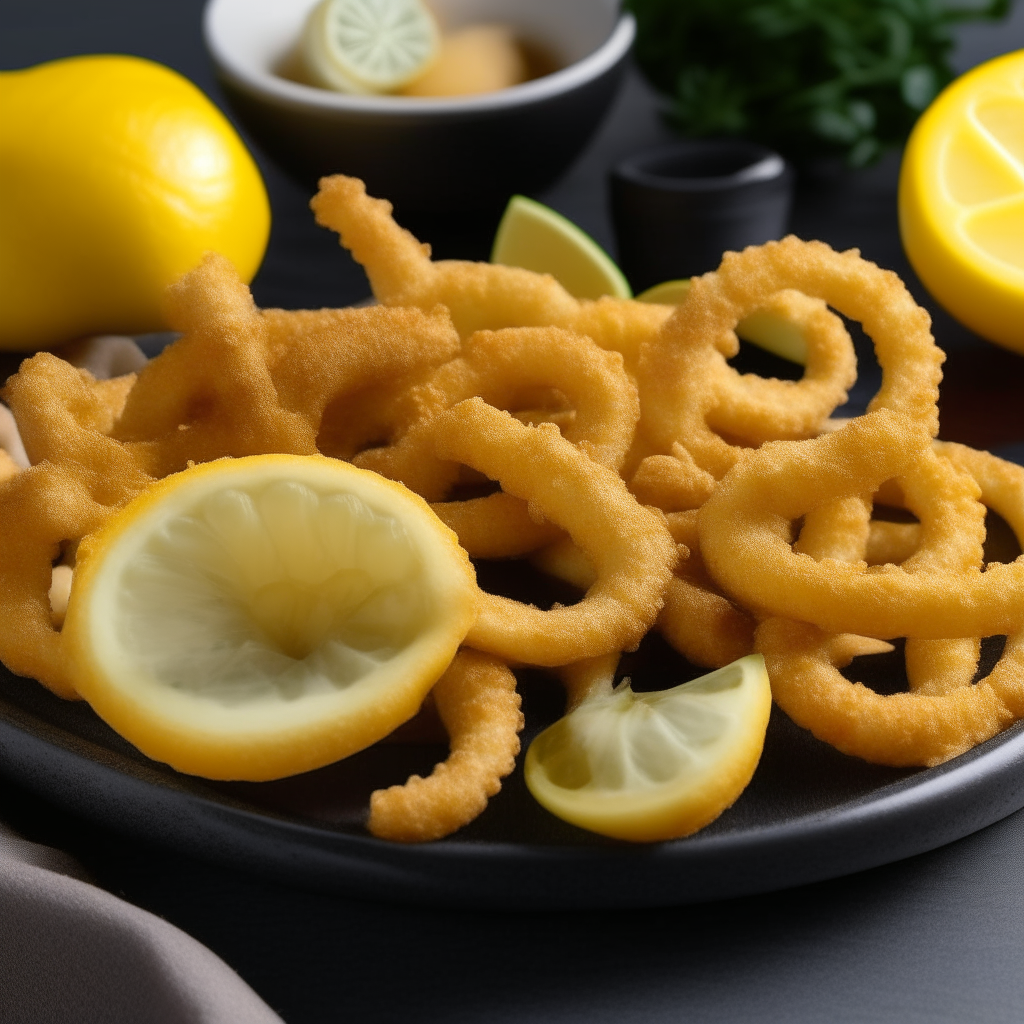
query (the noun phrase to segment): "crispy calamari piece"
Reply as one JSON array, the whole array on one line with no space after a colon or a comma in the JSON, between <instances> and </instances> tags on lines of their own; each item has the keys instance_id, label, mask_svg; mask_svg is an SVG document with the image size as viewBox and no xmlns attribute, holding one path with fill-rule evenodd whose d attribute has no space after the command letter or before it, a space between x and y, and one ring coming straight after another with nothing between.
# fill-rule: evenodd
<instances>
[{"instance_id":1,"label":"crispy calamari piece","mask_svg":"<svg viewBox=\"0 0 1024 1024\"><path fill-rule=\"evenodd\" d=\"M414 775L403 785L376 791L371 795L368 828L376 837L405 842L422 842L445 837L477 817L501 787L501 780L512 771L520 746L518 735L524 723L514 677L506 665L491 657L463 647L431 692L450 741L450 755L425 779Z\"/></svg>"},{"instance_id":2,"label":"crispy calamari piece","mask_svg":"<svg viewBox=\"0 0 1024 1024\"><path fill-rule=\"evenodd\" d=\"M764 655L776 701L795 722L838 749L871 762L899 766L940 764L988 739L1024 715L1024 634L1010 638L1000 662L986 679L972 686L962 686L936 696L919 693L879 694L861 684L848 681L838 672L856 656L891 649L889 644L847 634L831 635L802 622L773 618L760 623L756 635L756 649Z\"/></svg>"},{"instance_id":3,"label":"crispy calamari piece","mask_svg":"<svg viewBox=\"0 0 1024 1024\"><path fill-rule=\"evenodd\" d=\"M117 505L145 489L155 479L146 470L148 452L145 445L123 444L108 436L114 409L120 405L132 382L131 376L97 383L87 371L78 370L65 361L49 353L39 353L23 363L18 373L8 379L3 394L16 418L28 457L34 465L50 463L75 476L94 500L104 505Z\"/></svg>"},{"instance_id":4,"label":"crispy calamari piece","mask_svg":"<svg viewBox=\"0 0 1024 1024\"><path fill-rule=\"evenodd\" d=\"M598 579L578 604L543 611L502 597L484 594L480 616L467 638L467 643L511 661L552 667L635 647L656 619L679 552L660 515L638 504L615 472L592 461L548 423L531 428L477 398L464 401L438 418L437 449L440 457L465 463L499 481L506 492L527 501L545 518L563 528L594 564Z\"/></svg>"},{"instance_id":5,"label":"crispy calamari piece","mask_svg":"<svg viewBox=\"0 0 1024 1024\"><path fill-rule=\"evenodd\" d=\"M725 592L749 608L814 624L833 633L848 632L883 638L903 636L940 639L1013 632L1024 625L1024 558L1010 565L993 564L980 573L984 515L975 481L932 453L928 436L916 423L886 409L855 419L840 430L805 442L774 442L745 457L721 483L699 514L702 553L709 571ZM900 478L910 510L921 520L921 545L905 564L874 567L832 559L815 560L790 548L790 524L807 511L834 499L870 493L891 476Z\"/></svg>"},{"instance_id":6,"label":"crispy calamari piece","mask_svg":"<svg viewBox=\"0 0 1024 1024\"><path fill-rule=\"evenodd\" d=\"M396 419L399 424L393 444L364 451L353 459L355 464L400 481L430 501L441 502L457 479L458 465L438 458L434 451L434 423L444 411L466 398L479 397L494 406L514 413L524 406L531 412L540 391L555 391L574 413L561 428L565 437L596 461L616 470L621 464L632 441L639 414L639 402L633 382L623 368L621 355L598 348L589 338L556 328L514 328L476 333L467 342L462 356L440 367L424 383L411 389L399 404ZM473 557L511 557L524 554L554 539L561 532L550 524L533 522L524 504L501 493L460 502L451 501L435 505L435 511L460 536L460 542Z\"/></svg>"},{"instance_id":7,"label":"crispy calamari piece","mask_svg":"<svg viewBox=\"0 0 1024 1024\"><path fill-rule=\"evenodd\" d=\"M380 308L261 313L232 265L224 258L212 254L169 290L169 321L185 335L142 368L112 435L121 440L145 443L149 456L147 470L156 477L184 469L187 463L270 452L315 455L322 420L327 407L382 381L399 384L405 376L451 359L461 346L445 311L393 310Z\"/></svg>"},{"instance_id":8,"label":"crispy calamari piece","mask_svg":"<svg viewBox=\"0 0 1024 1024\"><path fill-rule=\"evenodd\" d=\"M436 502L431 505L434 512L458 537L460 545L474 558L491 559L505 559L521 557L554 542L563 536L563 531L555 524L543 519L535 520L531 515L527 502L501 492L489 496L460 501Z\"/></svg>"},{"instance_id":9,"label":"crispy calamari piece","mask_svg":"<svg viewBox=\"0 0 1024 1024\"><path fill-rule=\"evenodd\" d=\"M607 297L592 301L574 299L552 276L497 264L453 260L431 261L429 247L420 243L413 235L395 223L390 202L369 197L361 180L336 175L320 179L320 190L310 203L319 224L337 232L343 245L366 270L376 299L387 306L414 306L428 310L439 302L449 309L459 334L465 339L478 330L525 326L566 328L590 336L600 347L621 352L630 368L635 365L641 343L656 333L675 307Z\"/></svg>"},{"instance_id":10,"label":"crispy calamari piece","mask_svg":"<svg viewBox=\"0 0 1024 1024\"><path fill-rule=\"evenodd\" d=\"M943 356L931 337L928 314L916 305L898 277L862 259L855 250L839 254L821 242L805 242L793 237L725 256L717 271L694 280L685 300L656 338L643 345L638 370L642 409L641 428L655 452L666 453L676 441L690 450L698 466L720 479L743 453L715 431L756 444L772 438L807 438L820 431L851 380L852 346L844 329L825 304L860 322L873 341L883 373L883 384L869 407L894 409L917 421L933 436L937 430L936 398ZM808 366L803 381L788 382L739 377L724 361L739 348L734 328L747 315L774 302L789 319L800 320L808 346Z\"/></svg>"}]
</instances>

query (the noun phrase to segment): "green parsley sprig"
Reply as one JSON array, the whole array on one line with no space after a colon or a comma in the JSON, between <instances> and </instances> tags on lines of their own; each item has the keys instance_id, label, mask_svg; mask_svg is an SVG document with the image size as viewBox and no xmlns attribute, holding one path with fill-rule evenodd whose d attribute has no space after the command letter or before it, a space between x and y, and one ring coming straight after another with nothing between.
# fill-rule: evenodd
<instances>
[{"instance_id":1,"label":"green parsley sprig","mask_svg":"<svg viewBox=\"0 0 1024 1024\"><path fill-rule=\"evenodd\" d=\"M887 147L901 145L919 114L955 75L948 63L955 23L1004 17L1010 0L985 0L958 6L938 0L624 0L637 19L636 58L653 85L672 99L671 120L685 136L741 136L766 143L800 163L821 156L841 156L854 167L875 161Z\"/></svg>"}]
</instances>

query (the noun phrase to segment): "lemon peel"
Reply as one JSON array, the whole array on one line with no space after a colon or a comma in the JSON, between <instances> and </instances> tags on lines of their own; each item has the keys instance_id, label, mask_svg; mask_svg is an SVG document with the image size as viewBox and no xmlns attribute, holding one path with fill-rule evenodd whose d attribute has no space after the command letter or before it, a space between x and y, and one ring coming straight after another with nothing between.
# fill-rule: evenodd
<instances>
[{"instance_id":1,"label":"lemon peel","mask_svg":"<svg viewBox=\"0 0 1024 1024\"><path fill-rule=\"evenodd\" d=\"M339 461L317 456L264 455L201 464L157 482L81 543L64 630L75 687L105 721L147 755L184 772L219 779L267 780L313 769L365 748L411 717L450 661L477 614L476 577L465 553L424 502L402 486Z\"/></svg>"}]
</instances>

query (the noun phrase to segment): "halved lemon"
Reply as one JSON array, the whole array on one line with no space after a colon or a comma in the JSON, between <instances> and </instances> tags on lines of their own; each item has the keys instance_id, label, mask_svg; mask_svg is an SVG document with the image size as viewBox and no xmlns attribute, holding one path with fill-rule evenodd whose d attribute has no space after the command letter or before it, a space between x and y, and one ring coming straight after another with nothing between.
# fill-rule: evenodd
<instances>
[{"instance_id":1,"label":"halved lemon","mask_svg":"<svg viewBox=\"0 0 1024 1024\"><path fill-rule=\"evenodd\" d=\"M987 62L958 78L935 99L915 125L904 154L899 181L899 221L904 248L915 271L933 296L955 317L982 337L1024 353L1024 49Z\"/></svg>"},{"instance_id":2,"label":"halved lemon","mask_svg":"<svg viewBox=\"0 0 1024 1024\"><path fill-rule=\"evenodd\" d=\"M490 262L553 275L572 296L583 299L595 299L605 296L631 298L632 292L627 280L610 256L587 234L565 217L545 205L520 195L515 195L510 200L497 229Z\"/></svg>"},{"instance_id":3,"label":"halved lemon","mask_svg":"<svg viewBox=\"0 0 1024 1024\"><path fill-rule=\"evenodd\" d=\"M156 483L80 545L64 630L77 690L109 725L150 757L188 773L219 779L265 780L302 772L336 761L375 742L415 714L428 690L444 671L475 618L478 600L473 569L456 539L420 498L400 485L337 460L314 456L263 455L201 464Z\"/></svg>"},{"instance_id":4,"label":"halved lemon","mask_svg":"<svg viewBox=\"0 0 1024 1024\"><path fill-rule=\"evenodd\" d=\"M782 358L800 365L806 365L807 357L806 341L799 327L766 311L756 311L739 323L736 328L737 335L743 340L751 343ZM688 278L663 282L648 289L636 297L640 301L671 305L677 305L684 300L691 284Z\"/></svg>"},{"instance_id":5,"label":"halved lemon","mask_svg":"<svg viewBox=\"0 0 1024 1024\"><path fill-rule=\"evenodd\" d=\"M632 841L660 841L692 834L715 819L736 800L749 782L760 759L771 706L771 691L762 656L753 654L695 680L664 691L634 694L627 679L613 690L610 685L588 696L577 708L537 736L528 749L524 774L531 793L547 810L566 821L599 834Z\"/></svg>"},{"instance_id":6,"label":"halved lemon","mask_svg":"<svg viewBox=\"0 0 1024 1024\"><path fill-rule=\"evenodd\" d=\"M393 92L419 77L434 61L440 45L440 34L434 17L420 0L324 0L313 9L307 20L302 41L302 52L308 74L315 84L347 93L370 94Z\"/></svg>"}]
</instances>

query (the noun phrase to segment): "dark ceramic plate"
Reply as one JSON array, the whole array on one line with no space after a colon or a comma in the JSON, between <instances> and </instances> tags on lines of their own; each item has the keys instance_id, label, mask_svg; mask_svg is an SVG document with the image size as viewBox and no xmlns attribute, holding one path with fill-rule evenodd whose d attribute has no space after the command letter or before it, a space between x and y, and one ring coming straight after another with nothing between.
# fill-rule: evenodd
<instances>
[{"instance_id":1,"label":"dark ceramic plate","mask_svg":"<svg viewBox=\"0 0 1024 1024\"><path fill-rule=\"evenodd\" d=\"M445 753L442 746L385 743L325 769L273 783L213 783L183 775L146 758L110 730L85 704L60 701L32 681L18 678L0 668L0 772L65 808L157 844L291 882L366 897L454 906L502 908L643 907L704 901L778 889L850 873L933 849L977 830L1024 806L1024 730L1020 725L939 768L917 771L875 767L837 753L774 711L758 772L740 800L708 828L688 839L641 847L604 840L558 821L532 801L518 769L478 820L448 840L411 847L370 838L361 825L371 790L428 770ZM638 689L669 686L698 673L653 637L623 665ZM520 678L528 726L523 741L561 713L558 686L528 672ZM903 659L896 654L859 660L850 668L877 690L897 687ZM985 651L990 664L998 653L997 648Z\"/></svg>"}]
</instances>

